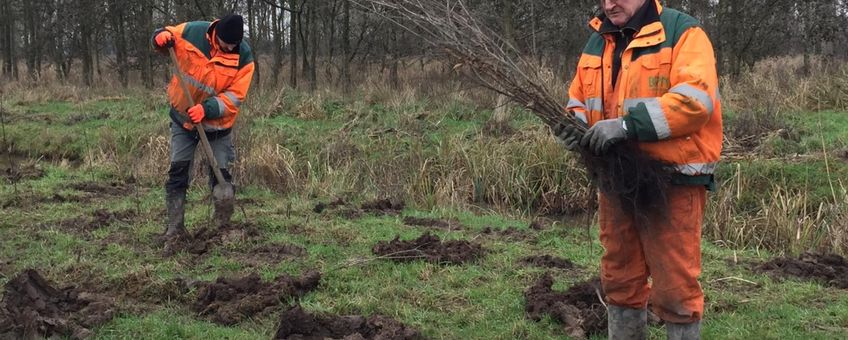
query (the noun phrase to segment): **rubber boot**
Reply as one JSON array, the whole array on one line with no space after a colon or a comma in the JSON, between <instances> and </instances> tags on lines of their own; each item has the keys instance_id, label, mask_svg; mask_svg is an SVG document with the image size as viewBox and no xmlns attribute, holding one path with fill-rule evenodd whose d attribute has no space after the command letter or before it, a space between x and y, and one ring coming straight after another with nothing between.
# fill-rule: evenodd
<instances>
[{"instance_id":1,"label":"rubber boot","mask_svg":"<svg viewBox=\"0 0 848 340\"><path fill-rule=\"evenodd\" d=\"M696 321L691 323L672 323L668 322L666 323L667 337L670 340L700 340L700 321Z\"/></svg>"},{"instance_id":2,"label":"rubber boot","mask_svg":"<svg viewBox=\"0 0 848 340\"><path fill-rule=\"evenodd\" d=\"M635 309L610 305L608 307L608 338L611 340L632 340L630 339L643 340L647 338L647 309Z\"/></svg>"},{"instance_id":3,"label":"rubber boot","mask_svg":"<svg viewBox=\"0 0 848 340\"><path fill-rule=\"evenodd\" d=\"M184 216L186 192L183 190L167 191L166 198L166 206L168 217L168 223L165 235L166 238L181 237L187 235L184 223Z\"/></svg>"}]
</instances>

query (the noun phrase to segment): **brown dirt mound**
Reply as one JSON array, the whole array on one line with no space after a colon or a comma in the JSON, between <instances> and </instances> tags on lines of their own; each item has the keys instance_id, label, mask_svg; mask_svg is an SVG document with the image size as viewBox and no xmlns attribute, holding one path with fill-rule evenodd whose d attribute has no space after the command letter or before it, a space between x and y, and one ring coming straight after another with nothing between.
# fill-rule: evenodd
<instances>
[{"instance_id":1,"label":"brown dirt mound","mask_svg":"<svg viewBox=\"0 0 848 340\"><path fill-rule=\"evenodd\" d=\"M760 272L765 272L779 278L794 277L809 281L819 282L826 285L842 289L848 289L848 261L842 256L831 254L803 253L796 259L783 257L773 259L754 268Z\"/></svg>"},{"instance_id":2,"label":"brown dirt mound","mask_svg":"<svg viewBox=\"0 0 848 340\"><path fill-rule=\"evenodd\" d=\"M84 197L72 196L74 195L67 196L57 193L51 194L53 195L46 196L27 194L22 194L12 197L5 198L0 205L3 209L12 208L29 208L36 205L50 203L82 202L86 202L90 200Z\"/></svg>"},{"instance_id":3,"label":"brown dirt mound","mask_svg":"<svg viewBox=\"0 0 848 340\"><path fill-rule=\"evenodd\" d=\"M41 178L45 175L45 171L36 163L28 163L24 164L20 164L13 166L3 167L2 176L6 182L10 184L19 182L23 180L29 180Z\"/></svg>"},{"instance_id":4,"label":"brown dirt mound","mask_svg":"<svg viewBox=\"0 0 848 340\"><path fill-rule=\"evenodd\" d=\"M88 215L73 218L59 222L57 225L60 229L76 234L85 234L92 231L118 222L123 223L130 223L139 214L134 210L128 210L112 212L106 209L98 209Z\"/></svg>"},{"instance_id":5,"label":"brown dirt mound","mask_svg":"<svg viewBox=\"0 0 848 340\"><path fill-rule=\"evenodd\" d=\"M213 246L220 245L226 245L240 242L244 242L258 239L261 234L257 226L250 223L231 223L220 228L210 227L204 227L197 230L194 234L184 238L176 239L166 240L166 255L171 255L182 251L197 255L201 255L207 253Z\"/></svg>"},{"instance_id":6,"label":"brown dirt mound","mask_svg":"<svg viewBox=\"0 0 848 340\"><path fill-rule=\"evenodd\" d=\"M311 271L298 278L283 274L270 282L263 282L257 273L252 273L242 278L218 278L214 283L201 283L196 302L192 305L192 310L214 322L226 325L233 325L247 318L269 314L277 308L281 303L290 298L303 296L307 292L318 287L320 279L320 272Z\"/></svg>"},{"instance_id":7,"label":"brown dirt mound","mask_svg":"<svg viewBox=\"0 0 848 340\"><path fill-rule=\"evenodd\" d=\"M339 207L342 207L347 205L346 201L343 198L339 197L330 202L331 203L318 202L313 209L313 212L317 213L321 213L326 209L330 208L331 209Z\"/></svg>"},{"instance_id":8,"label":"brown dirt mound","mask_svg":"<svg viewBox=\"0 0 848 340\"><path fill-rule=\"evenodd\" d=\"M426 233L415 240L405 241L400 241L398 236L391 241L380 241L372 248L372 252L377 255L399 262L405 262L423 259L435 263L460 264L474 260L480 257L484 254L483 248L478 244L471 243L467 241L446 241L442 242L439 237L428 233Z\"/></svg>"},{"instance_id":9,"label":"brown dirt mound","mask_svg":"<svg viewBox=\"0 0 848 340\"><path fill-rule=\"evenodd\" d=\"M400 211L404 209L405 205L404 201L400 200L387 199L383 198L361 204L361 210L369 213L386 214L395 214L400 213Z\"/></svg>"},{"instance_id":10,"label":"brown dirt mound","mask_svg":"<svg viewBox=\"0 0 848 340\"><path fill-rule=\"evenodd\" d=\"M510 240L517 241L524 241L533 239L535 237L527 230L521 230L514 227L509 227L505 229L496 230L491 227L485 227L481 232L481 234L489 236L493 236Z\"/></svg>"},{"instance_id":11,"label":"brown dirt mound","mask_svg":"<svg viewBox=\"0 0 848 340\"><path fill-rule=\"evenodd\" d=\"M421 218L408 216L403 218L403 223L407 225L414 226L418 226L442 230L453 230L460 229L464 226L458 221L450 219L448 220L443 220L431 218Z\"/></svg>"},{"instance_id":12,"label":"brown dirt mound","mask_svg":"<svg viewBox=\"0 0 848 340\"><path fill-rule=\"evenodd\" d=\"M556 292L552 290L553 280L550 274L546 273L536 284L526 290L524 295L526 300L525 311L528 318L538 321L546 314L563 323L567 334L575 338L584 338L590 335L598 335L606 333L607 325L606 308L601 302L597 292L601 291L599 278L594 278L588 281L574 285L565 292Z\"/></svg>"},{"instance_id":13,"label":"brown dirt mound","mask_svg":"<svg viewBox=\"0 0 848 340\"><path fill-rule=\"evenodd\" d=\"M549 255L540 255L538 256L530 256L523 258L520 262L527 266L532 266L548 268L571 269L575 268L575 265L570 261L566 259Z\"/></svg>"},{"instance_id":14,"label":"brown dirt mound","mask_svg":"<svg viewBox=\"0 0 848 340\"><path fill-rule=\"evenodd\" d=\"M76 338L84 338L92 335L91 328L102 324L112 319L115 313L114 303L109 299L82 291L72 286L57 289L41 276L37 271L31 269L23 272L5 285L5 293L0 310L0 338L34 338L58 336Z\"/></svg>"},{"instance_id":15,"label":"brown dirt mound","mask_svg":"<svg viewBox=\"0 0 848 340\"><path fill-rule=\"evenodd\" d=\"M317 316L307 313L299 306L293 306L281 314L279 326L274 339L299 339L346 339L350 340L359 339L401 340L424 339L418 331L406 326L395 320L379 315L368 317L355 315L343 316Z\"/></svg>"},{"instance_id":16,"label":"brown dirt mound","mask_svg":"<svg viewBox=\"0 0 848 340\"><path fill-rule=\"evenodd\" d=\"M306 248L291 244L264 244L251 249L230 252L228 257L236 260L241 263L253 268L260 267L264 265L274 265L285 259L297 258L307 255Z\"/></svg>"},{"instance_id":17,"label":"brown dirt mound","mask_svg":"<svg viewBox=\"0 0 848 340\"><path fill-rule=\"evenodd\" d=\"M109 196L124 196L132 193L133 187L130 186L123 183L115 182L108 182L104 183L94 182L84 182L71 185L69 187L75 190L82 191L98 197Z\"/></svg>"}]
</instances>

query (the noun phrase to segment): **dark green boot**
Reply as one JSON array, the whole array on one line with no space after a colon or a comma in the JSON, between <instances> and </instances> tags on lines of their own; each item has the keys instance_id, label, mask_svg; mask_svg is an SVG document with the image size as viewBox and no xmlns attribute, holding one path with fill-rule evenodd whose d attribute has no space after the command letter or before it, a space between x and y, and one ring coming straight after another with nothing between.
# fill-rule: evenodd
<instances>
[{"instance_id":1,"label":"dark green boot","mask_svg":"<svg viewBox=\"0 0 848 340\"><path fill-rule=\"evenodd\" d=\"M696 321L691 323L674 323L666 322L667 335L668 340L700 340L700 321Z\"/></svg>"},{"instance_id":2,"label":"dark green boot","mask_svg":"<svg viewBox=\"0 0 848 340\"><path fill-rule=\"evenodd\" d=\"M647 309L634 309L610 305L608 307L608 338L611 340L642 340L646 339L647 333Z\"/></svg>"},{"instance_id":3,"label":"dark green boot","mask_svg":"<svg viewBox=\"0 0 848 340\"><path fill-rule=\"evenodd\" d=\"M184 223L185 200L186 196L185 190L178 190L174 191L170 191L166 193L166 206L168 217L167 230L166 228L165 237L170 239L175 237L179 238L187 235Z\"/></svg>"}]
</instances>

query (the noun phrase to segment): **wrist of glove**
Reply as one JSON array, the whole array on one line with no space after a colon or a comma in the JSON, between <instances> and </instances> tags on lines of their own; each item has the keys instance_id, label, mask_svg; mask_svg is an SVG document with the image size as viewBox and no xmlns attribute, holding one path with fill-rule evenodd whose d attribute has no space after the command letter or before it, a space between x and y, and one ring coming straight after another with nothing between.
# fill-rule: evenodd
<instances>
[{"instance_id":1,"label":"wrist of glove","mask_svg":"<svg viewBox=\"0 0 848 340\"><path fill-rule=\"evenodd\" d=\"M581 146L590 150L596 155L601 155L608 151L610 147L627 139L627 128L623 118L616 118L614 119L608 119L599 121L592 126L584 135L579 142Z\"/></svg>"},{"instance_id":2,"label":"wrist of glove","mask_svg":"<svg viewBox=\"0 0 848 340\"><path fill-rule=\"evenodd\" d=\"M159 48L174 47L174 37L172 33L166 30L164 30L156 35L154 38L155 45Z\"/></svg>"}]
</instances>

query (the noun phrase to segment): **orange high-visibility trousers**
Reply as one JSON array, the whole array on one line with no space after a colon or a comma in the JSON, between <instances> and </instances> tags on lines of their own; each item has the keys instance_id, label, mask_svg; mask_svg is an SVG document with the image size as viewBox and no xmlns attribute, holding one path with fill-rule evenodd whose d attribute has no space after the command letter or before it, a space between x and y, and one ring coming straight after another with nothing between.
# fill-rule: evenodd
<instances>
[{"instance_id":1,"label":"orange high-visibility trousers","mask_svg":"<svg viewBox=\"0 0 848 340\"><path fill-rule=\"evenodd\" d=\"M645 308L649 298L655 314L665 321L677 323L687 323L702 319L704 304L704 295L698 280L701 270L701 228L706 200L706 191L704 186L669 186L667 212L652 213L645 223L638 223L629 215L622 212L614 199L600 195L599 208L600 240L605 249L601 262L601 277L603 289L609 304L631 308Z\"/></svg>"}]
</instances>

